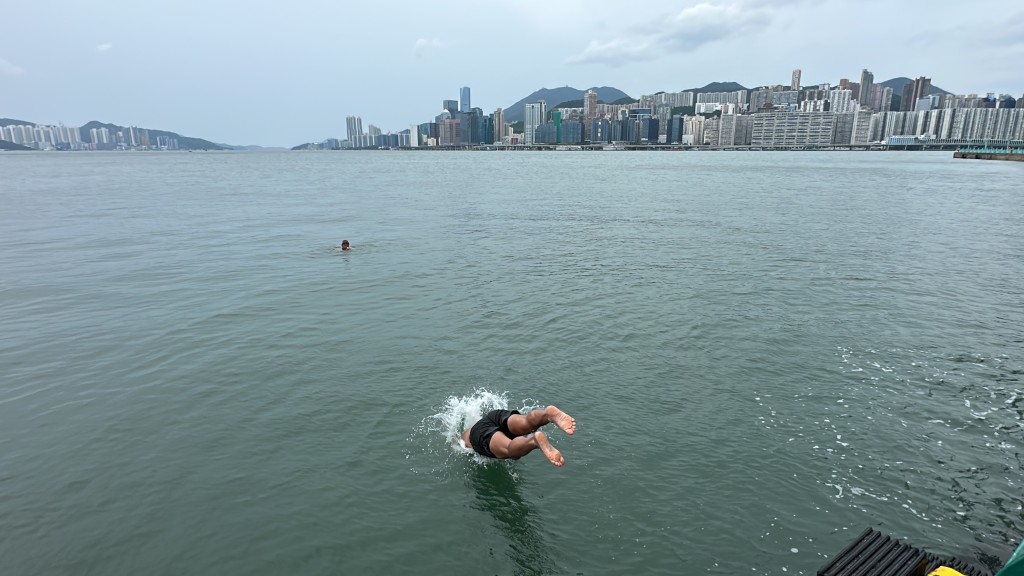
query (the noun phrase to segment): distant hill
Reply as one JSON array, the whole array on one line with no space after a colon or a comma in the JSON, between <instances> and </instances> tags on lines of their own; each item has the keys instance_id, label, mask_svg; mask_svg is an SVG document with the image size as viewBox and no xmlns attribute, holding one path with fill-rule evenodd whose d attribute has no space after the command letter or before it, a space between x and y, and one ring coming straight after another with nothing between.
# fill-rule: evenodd
<instances>
[{"instance_id":1,"label":"distant hill","mask_svg":"<svg viewBox=\"0 0 1024 576\"><path fill-rule=\"evenodd\" d=\"M553 106L549 105L548 109L553 110L557 108L580 108L584 107L584 99L577 99L558 104ZM611 104L616 105L636 103L638 100L627 96L612 102L606 102L600 98L597 100L598 104Z\"/></svg>"},{"instance_id":2,"label":"distant hill","mask_svg":"<svg viewBox=\"0 0 1024 576\"><path fill-rule=\"evenodd\" d=\"M12 125L33 125L36 123L19 120L6 118L0 118L0 127L4 127Z\"/></svg>"},{"instance_id":3,"label":"distant hill","mask_svg":"<svg viewBox=\"0 0 1024 576\"><path fill-rule=\"evenodd\" d=\"M19 144L18 144L4 140L0 140L0 150L19 151L28 151L33 149Z\"/></svg>"},{"instance_id":4,"label":"distant hill","mask_svg":"<svg viewBox=\"0 0 1024 576\"><path fill-rule=\"evenodd\" d=\"M712 82L701 88L694 88L686 91L697 93L722 92L732 92L749 89L736 82L729 81L727 82Z\"/></svg>"},{"instance_id":5,"label":"distant hill","mask_svg":"<svg viewBox=\"0 0 1024 576\"><path fill-rule=\"evenodd\" d=\"M587 90L581 90L566 86L554 89L542 88L523 98L503 111L506 123L514 123L524 119L524 110L525 104L544 100L548 105L549 109L553 106L566 102L577 100L581 100L585 97ZM615 88L609 87L591 87L597 94L599 101L610 103L623 98L630 98L627 94Z\"/></svg>"},{"instance_id":6,"label":"distant hill","mask_svg":"<svg viewBox=\"0 0 1024 576\"><path fill-rule=\"evenodd\" d=\"M224 150L224 147L209 141L197 138L182 136L173 132L144 128L138 128L141 130L146 130L149 134L151 139L162 136L164 137L177 139L178 143L179 149L208 150ZM91 142L90 130L94 129L107 128L110 132L122 131L125 127L112 124L108 124L97 121L91 121L80 127L81 138L83 142Z\"/></svg>"},{"instance_id":7,"label":"distant hill","mask_svg":"<svg viewBox=\"0 0 1024 576\"><path fill-rule=\"evenodd\" d=\"M906 84L914 81L915 80L905 77L896 77L880 83L881 86L892 88L894 96L900 96L905 85ZM932 84L929 94L931 95L944 94L950 95L951 93L940 88Z\"/></svg>"},{"instance_id":8,"label":"distant hill","mask_svg":"<svg viewBox=\"0 0 1024 576\"><path fill-rule=\"evenodd\" d=\"M249 151L274 151L287 150L287 148L281 147L267 147L256 145L235 145L220 143L216 143L216 145L228 150Z\"/></svg>"}]
</instances>

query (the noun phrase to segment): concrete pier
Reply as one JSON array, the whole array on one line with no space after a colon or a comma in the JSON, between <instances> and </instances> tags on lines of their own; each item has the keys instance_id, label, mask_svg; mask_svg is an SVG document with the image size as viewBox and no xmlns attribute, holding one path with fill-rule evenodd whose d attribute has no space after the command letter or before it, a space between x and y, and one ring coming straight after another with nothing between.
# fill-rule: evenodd
<instances>
[{"instance_id":1,"label":"concrete pier","mask_svg":"<svg viewBox=\"0 0 1024 576\"><path fill-rule=\"evenodd\" d=\"M954 153L954 158L988 160L1000 160L1024 162L1024 151L1011 150L959 150Z\"/></svg>"}]
</instances>

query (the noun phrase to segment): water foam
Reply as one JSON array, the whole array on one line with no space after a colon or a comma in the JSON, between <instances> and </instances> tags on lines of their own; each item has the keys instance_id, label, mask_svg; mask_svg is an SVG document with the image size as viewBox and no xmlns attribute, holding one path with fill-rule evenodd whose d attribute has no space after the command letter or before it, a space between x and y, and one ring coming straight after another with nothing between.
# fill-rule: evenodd
<instances>
[{"instance_id":1,"label":"water foam","mask_svg":"<svg viewBox=\"0 0 1024 576\"><path fill-rule=\"evenodd\" d=\"M493 461L476 454L471 447L465 446L461 440L461 435L488 412L497 409L509 409L510 405L507 392L496 392L479 387L467 396L450 396L444 400L436 413L424 418L410 439L412 444L421 446L424 452L438 456L455 454L472 456L475 461L484 463ZM522 414L538 406L531 400L523 400L523 406L517 408ZM444 443L444 448L439 450L441 438Z\"/></svg>"}]
</instances>

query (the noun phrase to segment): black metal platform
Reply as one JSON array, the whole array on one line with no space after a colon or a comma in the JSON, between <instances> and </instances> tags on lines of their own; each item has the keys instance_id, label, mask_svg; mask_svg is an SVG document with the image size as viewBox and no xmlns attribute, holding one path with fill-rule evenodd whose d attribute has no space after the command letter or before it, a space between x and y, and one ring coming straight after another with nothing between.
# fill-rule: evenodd
<instances>
[{"instance_id":1,"label":"black metal platform","mask_svg":"<svg viewBox=\"0 0 1024 576\"><path fill-rule=\"evenodd\" d=\"M925 576L939 566L948 566L967 576L991 576L990 572L953 558L948 558L925 552L890 536L886 536L869 527L858 538L817 572L818 576Z\"/></svg>"}]
</instances>

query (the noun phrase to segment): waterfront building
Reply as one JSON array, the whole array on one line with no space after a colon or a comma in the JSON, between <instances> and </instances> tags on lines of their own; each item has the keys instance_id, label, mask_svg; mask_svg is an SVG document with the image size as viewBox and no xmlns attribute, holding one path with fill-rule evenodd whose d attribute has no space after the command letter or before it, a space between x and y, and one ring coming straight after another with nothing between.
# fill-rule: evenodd
<instances>
[{"instance_id":1,"label":"waterfront building","mask_svg":"<svg viewBox=\"0 0 1024 576\"><path fill-rule=\"evenodd\" d=\"M625 124L626 120L614 120L609 122L609 142L620 142L625 140L623 136L624 132L623 127Z\"/></svg>"},{"instance_id":2,"label":"waterfront building","mask_svg":"<svg viewBox=\"0 0 1024 576\"><path fill-rule=\"evenodd\" d=\"M470 87L462 87L460 90L460 102L459 111L464 112L470 112L471 108L470 93Z\"/></svg>"},{"instance_id":3,"label":"waterfront building","mask_svg":"<svg viewBox=\"0 0 1024 576\"><path fill-rule=\"evenodd\" d=\"M534 132L536 127L544 123L546 118L547 112L546 102L542 100L534 103L529 103L524 106L524 143L530 145L534 143Z\"/></svg>"},{"instance_id":4,"label":"waterfront building","mask_svg":"<svg viewBox=\"0 0 1024 576\"><path fill-rule=\"evenodd\" d=\"M835 120L834 112L796 112L792 113L758 114L754 116L751 139L751 144L757 146L788 146L811 145L828 145L832 143Z\"/></svg>"},{"instance_id":5,"label":"waterfront building","mask_svg":"<svg viewBox=\"0 0 1024 576\"><path fill-rule=\"evenodd\" d=\"M669 121L672 115L673 105L665 103L660 103L655 106L653 116L659 120L659 127L660 135L665 135Z\"/></svg>"},{"instance_id":6,"label":"waterfront building","mask_svg":"<svg viewBox=\"0 0 1024 576\"><path fill-rule=\"evenodd\" d=\"M721 116L720 120L718 141L720 146L740 146L749 145L751 141L753 121L753 115L748 115L729 114Z\"/></svg>"},{"instance_id":7,"label":"waterfront building","mask_svg":"<svg viewBox=\"0 0 1024 576\"><path fill-rule=\"evenodd\" d=\"M503 142L507 133L507 126L506 128L504 113L502 108L497 108L493 114L493 125L494 137L493 142L498 143Z\"/></svg>"},{"instance_id":8,"label":"waterfront building","mask_svg":"<svg viewBox=\"0 0 1024 576\"><path fill-rule=\"evenodd\" d=\"M584 127L583 123L577 120L563 120L561 127L560 143L574 145L578 145L584 143Z\"/></svg>"},{"instance_id":9,"label":"waterfront building","mask_svg":"<svg viewBox=\"0 0 1024 576\"><path fill-rule=\"evenodd\" d=\"M382 133L381 129L371 123L368 127L367 134L368 147L373 148L382 147L381 138Z\"/></svg>"},{"instance_id":10,"label":"waterfront building","mask_svg":"<svg viewBox=\"0 0 1024 576\"><path fill-rule=\"evenodd\" d=\"M478 108L471 108L468 113L466 121L469 127L466 143L479 144L487 142L484 138L483 129L485 116L482 109Z\"/></svg>"},{"instance_id":11,"label":"waterfront building","mask_svg":"<svg viewBox=\"0 0 1024 576\"><path fill-rule=\"evenodd\" d=\"M348 116L346 119L346 134L350 149L351 148L362 148L362 122L361 117L355 116Z\"/></svg>"},{"instance_id":12,"label":"waterfront building","mask_svg":"<svg viewBox=\"0 0 1024 576\"><path fill-rule=\"evenodd\" d=\"M449 117L438 123L438 130L439 134L437 142L439 146L452 146L462 144L462 125L459 119Z\"/></svg>"},{"instance_id":13,"label":"waterfront building","mask_svg":"<svg viewBox=\"0 0 1024 576\"><path fill-rule=\"evenodd\" d=\"M683 130L680 143L694 145L702 145L705 139L705 118L702 116L686 117L683 124Z\"/></svg>"},{"instance_id":14,"label":"waterfront building","mask_svg":"<svg viewBox=\"0 0 1024 576\"><path fill-rule=\"evenodd\" d=\"M459 139L453 143L457 145L468 145L473 143L473 129L474 131L472 113L455 112L451 114L451 119L458 121L460 126L459 135Z\"/></svg>"},{"instance_id":15,"label":"waterfront building","mask_svg":"<svg viewBox=\"0 0 1024 576\"><path fill-rule=\"evenodd\" d=\"M492 144L495 140L494 134L495 135L493 119L493 115L487 115L480 118L480 138L479 142L482 144Z\"/></svg>"},{"instance_id":16,"label":"waterfront building","mask_svg":"<svg viewBox=\"0 0 1024 576\"><path fill-rule=\"evenodd\" d=\"M721 123L719 118L709 118L705 120L704 127L704 139L702 144L714 146L718 146L720 143L720 127Z\"/></svg>"},{"instance_id":17,"label":"waterfront building","mask_svg":"<svg viewBox=\"0 0 1024 576\"><path fill-rule=\"evenodd\" d=\"M608 119L602 118L595 118L590 123L589 141L593 143L608 143L612 141L611 134L611 123Z\"/></svg>"},{"instance_id":18,"label":"waterfront building","mask_svg":"<svg viewBox=\"0 0 1024 576\"><path fill-rule=\"evenodd\" d=\"M423 146L436 145L439 135L438 122L428 122L426 123L422 123L418 125L418 131L420 142Z\"/></svg>"},{"instance_id":19,"label":"waterfront building","mask_svg":"<svg viewBox=\"0 0 1024 576\"><path fill-rule=\"evenodd\" d=\"M835 120L832 138L832 144L844 145L852 143L854 135L856 115L859 110L855 112L834 113Z\"/></svg>"},{"instance_id":20,"label":"waterfront building","mask_svg":"<svg viewBox=\"0 0 1024 576\"><path fill-rule=\"evenodd\" d=\"M873 118L877 115L859 108L853 112L854 119L852 135L849 144L866 144L871 141L870 138Z\"/></svg>"},{"instance_id":21,"label":"waterfront building","mask_svg":"<svg viewBox=\"0 0 1024 576\"><path fill-rule=\"evenodd\" d=\"M682 116L677 114L671 116L665 124L665 142L668 144L678 143L682 132Z\"/></svg>"},{"instance_id":22,"label":"waterfront building","mask_svg":"<svg viewBox=\"0 0 1024 576\"><path fill-rule=\"evenodd\" d=\"M659 119L649 116L640 120L639 144L655 144L659 142Z\"/></svg>"}]
</instances>

